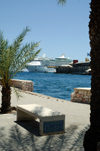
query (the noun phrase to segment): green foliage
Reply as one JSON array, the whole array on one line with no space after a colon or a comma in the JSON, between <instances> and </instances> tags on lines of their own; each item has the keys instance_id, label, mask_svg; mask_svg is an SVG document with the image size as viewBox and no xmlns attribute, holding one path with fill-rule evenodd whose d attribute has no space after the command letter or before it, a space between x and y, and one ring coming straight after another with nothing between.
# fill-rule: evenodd
<instances>
[{"instance_id":1,"label":"green foliage","mask_svg":"<svg viewBox=\"0 0 100 151\"><path fill-rule=\"evenodd\" d=\"M40 49L38 49L39 45L39 42L34 43L34 42L27 44L26 43L23 47L22 45L22 41L23 43L24 38L29 30L27 27L23 31L16 39L11 45L8 45L8 41L4 39L3 34L4 33L0 32L0 76L2 80L2 82L1 80L3 86L7 83L9 84L11 78L13 78L16 74L16 73L25 68L26 64L33 60L34 60L34 59L40 51Z\"/></svg>"},{"instance_id":2,"label":"green foliage","mask_svg":"<svg viewBox=\"0 0 100 151\"><path fill-rule=\"evenodd\" d=\"M63 4L68 0L58 0L59 5L60 3Z\"/></svg>"}]
</instances>

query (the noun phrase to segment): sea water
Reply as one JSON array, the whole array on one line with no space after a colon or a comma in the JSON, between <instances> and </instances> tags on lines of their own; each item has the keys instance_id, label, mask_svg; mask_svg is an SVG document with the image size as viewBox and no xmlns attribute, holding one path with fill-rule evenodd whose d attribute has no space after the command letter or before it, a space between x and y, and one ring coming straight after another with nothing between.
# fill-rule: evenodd
<instances>
[{"instance_id":1,"label":"sea water","mask_svg":"<svg viewBox=\"0 0 100 151\"><path fill-rule=\"evenodd\" d=\"M30 80L32 80L34 84L34 92L40 93L43 94L54 97L63 99L68 100L70 100L71 96L71 94L74 90L74 88L81 87L90 87L91 85L91 76L89 75L81 75L65 74L49 73L41 73L25 72L22 72L18 73L15 77L15 79Z\"/></svg>"}]
</instances>

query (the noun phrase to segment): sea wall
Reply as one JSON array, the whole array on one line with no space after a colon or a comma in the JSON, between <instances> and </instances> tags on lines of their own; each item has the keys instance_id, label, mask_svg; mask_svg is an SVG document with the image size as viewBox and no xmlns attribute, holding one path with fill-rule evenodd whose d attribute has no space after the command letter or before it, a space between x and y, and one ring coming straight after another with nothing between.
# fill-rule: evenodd
<instances>
[{"instance_id":1,"label":"sea wall","mask_svg":"<svg viewBox=\"0 0 100 151\"><path fill-rule=\"evenodd\" d=\"M74 88L74 91L71 95L71 101L74 102L84 103L89 104L91 99L91 88Z\"/></svg>"},{"instance_id":2,"label":"sea wall","mask_svg":"<svg viewBox=\"0 0 100 151\"><path fill-rule=\"evenodd\" d=\"M29 80L22 80L16 79L12 79L11 86L17 88L18 88L25 91L31 91L32 93L33 89L33 82ZM1 81L0 83L1 85Z\"/></svg>"},{"instance_id":3,"label":"sea wall","mask_svg":"<svg viewBox=\"0 0 100 151\"><path fill-rule=\"evenodd\" d=\"M89 74L91 73L86 71L89 69L90 69L90 62L85 62L81 63L77 63L68 65L60 66L56 67L56 73L65 73L78 74Z\"/></svg>"}]
</instances>

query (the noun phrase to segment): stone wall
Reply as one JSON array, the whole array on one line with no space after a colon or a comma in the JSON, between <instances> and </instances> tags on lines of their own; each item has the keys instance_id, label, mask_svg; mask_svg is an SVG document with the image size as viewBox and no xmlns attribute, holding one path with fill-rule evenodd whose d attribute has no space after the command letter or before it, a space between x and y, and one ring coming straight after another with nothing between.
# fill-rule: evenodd
<instances>
[{"instance_id":1,"label":"stone wall","mask_svg":"<svg viewBox=\"0 0 100 151\"><path fill-rule=\"evenodd\" d=\"M89 104L91 99L91 88L74 88L74 91L71 95L71 101L74 102L84 103Z\"/></svg>"},{"instance_id":2,"label":"stone wall","mask_svg":"<svg viewBox=\"0 0 100 151\"><path fill-rule=\"evenodd\" d=\"M33 82L29 80L22 80L16 79L12 79L12 81L11 86L17 88L18 88L25 91L29 91L33 92ZM0 83L1 83L1 82L0 81Z\"/></svg>"},{"instance_id":3,"label":"stone wall","mask_svg":"<svg viewBox=\"0 0 100 151\"><path fill-rule=\"evenodd\" d=\"M33 89L33 82L28 80L20 80L14 79L12 80L14 87L15 87L25 91L31 91L32 93Z\"/></svg>"}]
</instances>

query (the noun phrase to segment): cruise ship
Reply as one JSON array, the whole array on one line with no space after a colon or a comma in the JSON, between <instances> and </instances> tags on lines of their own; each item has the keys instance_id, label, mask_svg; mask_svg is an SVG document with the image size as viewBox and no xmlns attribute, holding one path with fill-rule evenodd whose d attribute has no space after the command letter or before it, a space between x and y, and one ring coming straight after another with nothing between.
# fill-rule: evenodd
<instances>
[{"instance_id":1,"label":"cruise ship","mask_svg":"<svg viewBox=\"0 0 100 151\"><path fill-rule=\"evenodd\" d=\"M58 66L67 65L73 62L72 61L70 58L65 57L65 55L63 53L60 57L56 58L55 59L55 66Z\"/></svg>"},{"instance_id":2,"label":"cruise ship","mask_svg":"<svg viewBox=\"0 0 100 151\"><path fill-rule=\"evenodd\" d=\"M46 57L45 53L42 57L35 58L35 60L27 64L26 69L27 67L28 71L33 72L56 72L56 69L55 68L59 66L71 64L69 63L72 63L72 60L68 58L67 59L63 53L60 57L56 58L50 58Z\"/></svg>"},{"instance_id":3,"label":"cruise ship","mask_svg":"<svg viewBox=\"0 0 100 151\"><path fill-rule=\"evenodd\" d=\"M56 72L56 69L52 68L48 68L47 66L42 65L40 61L33 61L29 63L28 63L26 67L26 69L30 72L45 72L43 73L48 72Z\"/></svg>"},{"instance_id":4,"label":"cruise ship","mask_svg":"<svg viewBox=\"0 0 100 151\"><path fill-rule=\"evenodd\" d=\"M70 58L65 57L65 56L63 53L60 57L54 58L50 58L46 57L46 55L45 53L42 57L36 58L35 57L35 61L38 60L36 61L40 61L43 66L53 66L51 67L55 66L53 67L58 66L67 65L73 62L72 61Z\"/></svg>"}]
</instances>

